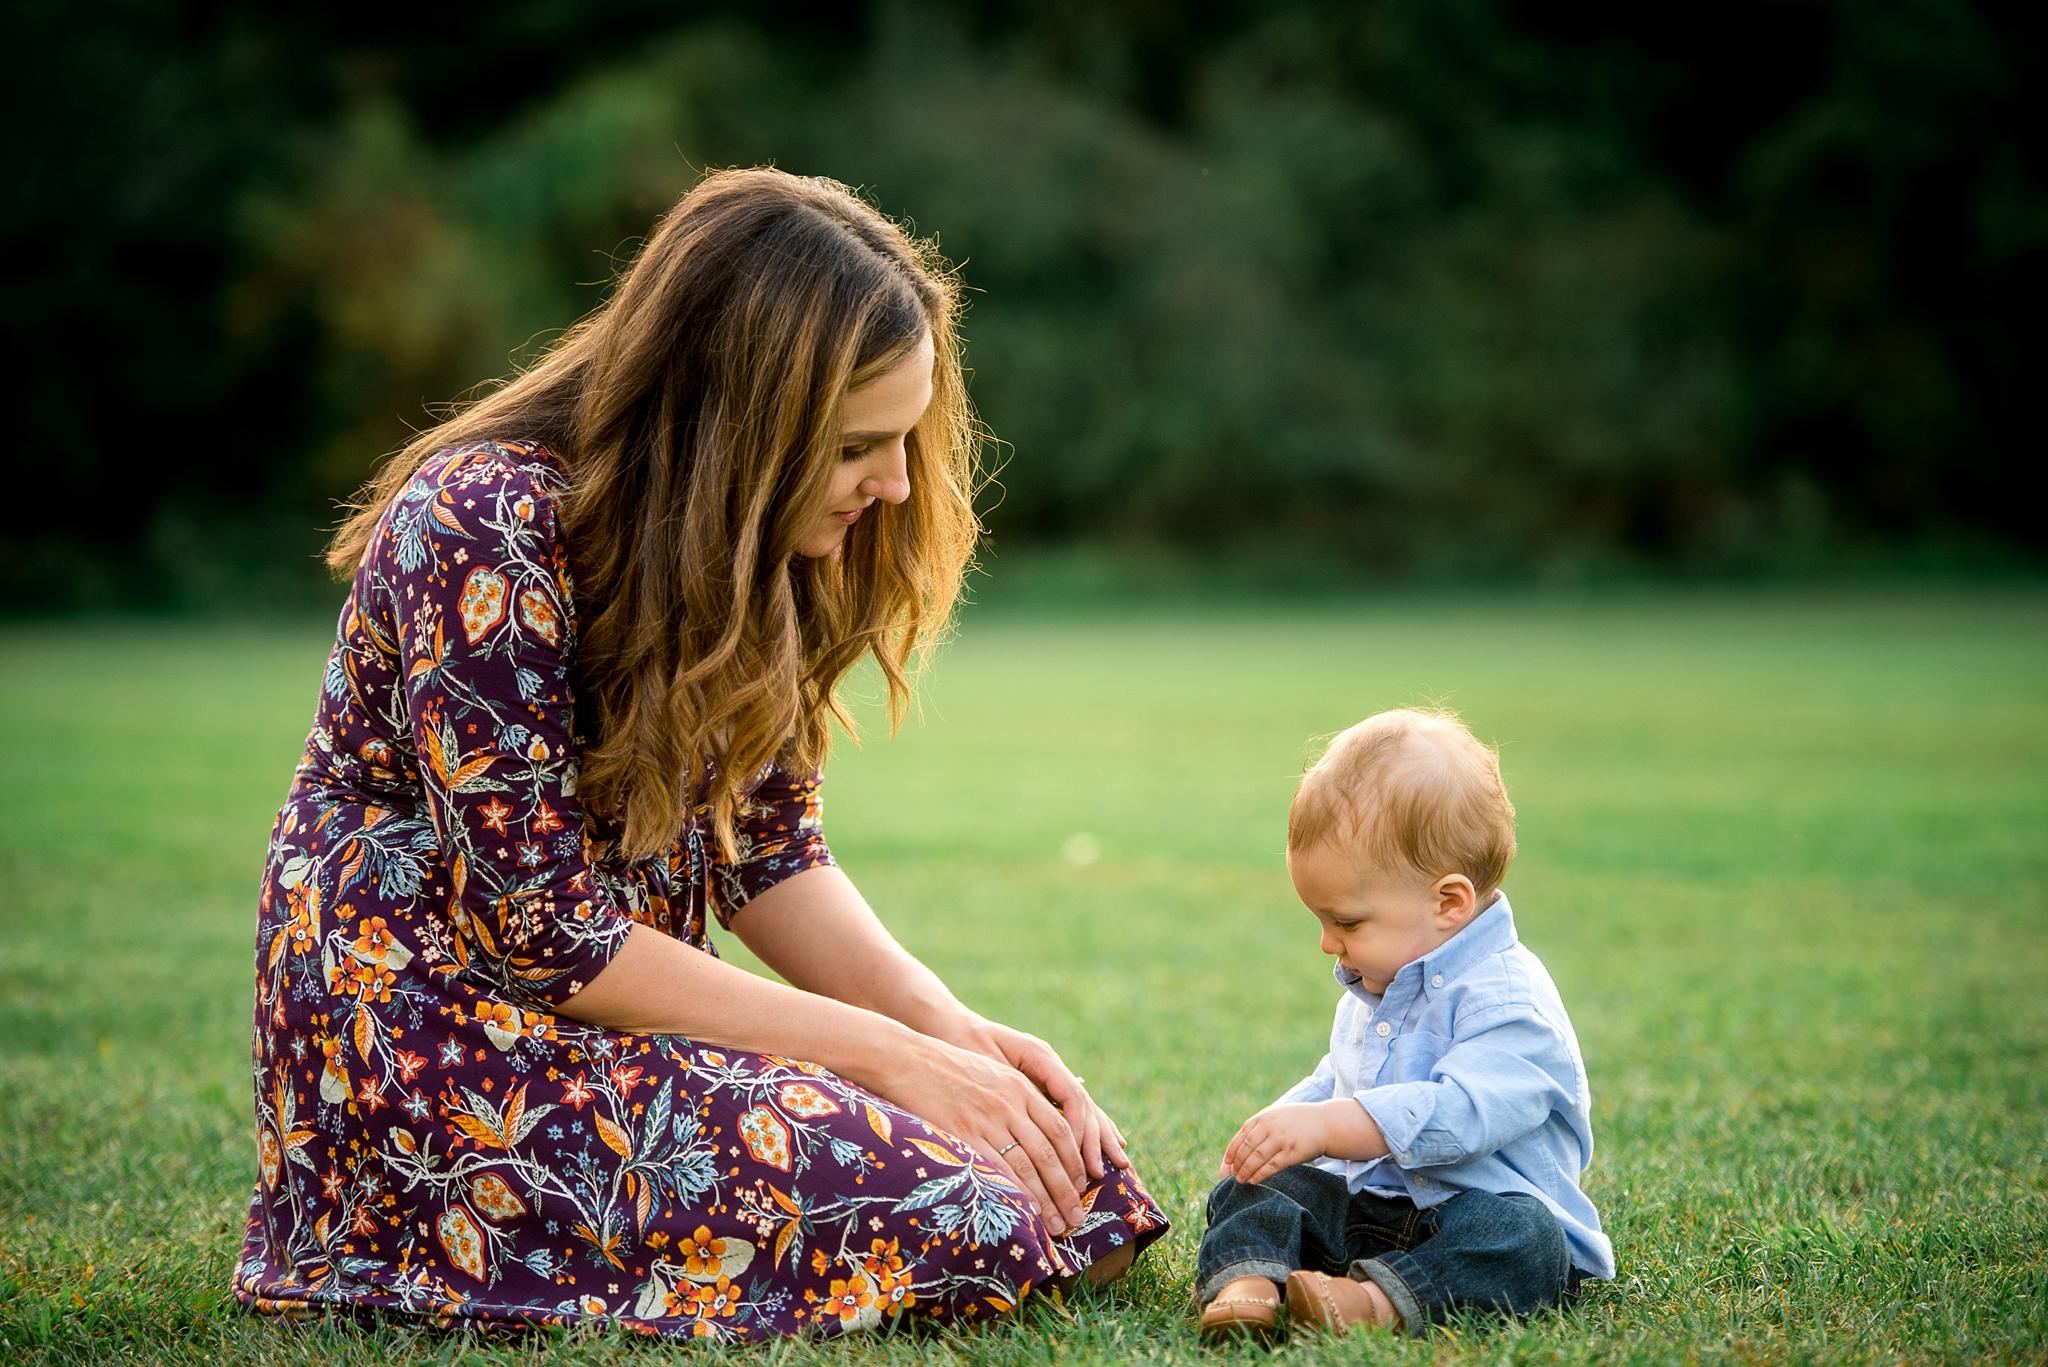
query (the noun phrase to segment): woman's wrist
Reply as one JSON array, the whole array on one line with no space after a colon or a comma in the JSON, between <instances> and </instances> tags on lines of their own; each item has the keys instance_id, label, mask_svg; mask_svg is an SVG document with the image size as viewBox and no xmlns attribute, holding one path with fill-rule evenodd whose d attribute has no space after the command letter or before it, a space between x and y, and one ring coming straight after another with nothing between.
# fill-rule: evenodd
<instances>
[{"instance_id":1,"label":"woman's wrist","mask_svg":"<svg viewBox=\"0 0 2048 1367\"><path fill-rule=\"evenodd\" d=\"M932 1003L919 1013L917 1020L909 1023L922 1034L951 1045L996 1058L1002 1057L994 1035L994 1024L951 997L945 1003Z\"/></svg>"},{"instance_id":2,"label":"woman's wrist","mask_svg":"<svg viewBox=\"0 0 2048 1367\"><path fill-rule=\"evenodd\" d=\"M873 1028L860 1032L845 1043L845 1057L832 1071L886 1099L893 1100L903 1078L928 1070L931 1051L941 1046L941 1042L895 1019L875 1013L872 1017Z\"/></svg>"}]
</instances>

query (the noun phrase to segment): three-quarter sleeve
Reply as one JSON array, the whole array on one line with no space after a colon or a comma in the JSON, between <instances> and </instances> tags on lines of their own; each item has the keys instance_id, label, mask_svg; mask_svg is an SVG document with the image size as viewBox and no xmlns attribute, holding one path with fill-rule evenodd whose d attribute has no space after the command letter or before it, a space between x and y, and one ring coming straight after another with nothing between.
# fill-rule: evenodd
<instances>
[{"instance_id":1,"label":"three-quarter sleeve","mask_svg":"<svg viewBox=\"0 0 2048 1367\"><path fill-rule=\"evenodd\" d=\"M432 458L394 502L380 552L398 637L401 677L426 810L439 836L451 883L445 911L453 929L449 951L467 976L516 1003L546 1010L585 987L622 947L631 925L597 876L574 786L578 758L571 728L575 616L549 472L486 450Z\"/></svg>"},{"instance_id":2,"label":"three-quarter sleeve","mask_svg":"<svg viewBox=\"0 0 2048 1367\"><path fill-rule=\"evenodd\" d=\"M755 897L797 873L834 862L822 830L821 773L796 774L778 764L767 766L738 814L735 858L713 855L713 907L721 925L730 927L733 916Z\"/></svg>"}]
</instances>

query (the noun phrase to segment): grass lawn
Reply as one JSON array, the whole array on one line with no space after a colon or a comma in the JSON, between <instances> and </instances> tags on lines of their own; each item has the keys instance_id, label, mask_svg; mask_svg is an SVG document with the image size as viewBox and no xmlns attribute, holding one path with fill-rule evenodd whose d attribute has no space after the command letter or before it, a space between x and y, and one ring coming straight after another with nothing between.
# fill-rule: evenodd
<instances>
[{"instance_id":1,"label":"grass lawn","mask_svg":"<svg viewBox=\"0 0 2048 1367\"><path fill-rule=\"evenodd\" d=\"M1481 600L1125 613L974 610L932 674L921 721L834 759L826 811L834 848L897 933L975 1007L1050 1038L1116 1114L1176 1228L1124 1283L976 1336L754 1349L746 1361L1021 1363L1226 1360L1198 1350L1186 1297L1215 1157L1237 1122L1311 1067L1324 1041L1334 990L1308 914L1293 903L1280 855L1285 804L1311 740L1379 707L1438 697L1501 745L1523 847L1508 882L1525 939L1546 959L1573 1013L1592 1077L1598 1150L1587 1183L1619 1251L1620 1273L1568 1313L1515 1324L1469 1320L1425 1342L1378 1341L1385 1361L2041 1359L2048 1332L2048 591L1669 594L1568 602ZM655 1360L683 1350L587 1332L505 1348L401 1328L280 1325L243 1312L226 1290L256 1163L247 1066L254 903L266 835L311 718L330 622L287 627L11 625L0 635L0 1359L305 1362ZM1357 1362L1360 1347L1298 1339L1280 1353L1287 1362Z\"/></svg>"}]
</instances>

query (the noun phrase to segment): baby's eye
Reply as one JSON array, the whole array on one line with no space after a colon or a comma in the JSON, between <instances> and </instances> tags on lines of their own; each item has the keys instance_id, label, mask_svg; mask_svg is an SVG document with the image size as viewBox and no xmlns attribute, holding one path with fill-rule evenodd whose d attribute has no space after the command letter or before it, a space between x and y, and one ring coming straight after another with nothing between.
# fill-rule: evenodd
<instances>
[{"instance_id":1,"label":"baby's eye","mask_svg":"<svg viewBox=\"0 0 2048 1367\"><path fill-rule=\"evenodd\" d=\"M1339 921L1333 922L1334 927L1343 932L1349 932L1357 929L1361 922L1355 920L1351 921Z\"/></svg>"}]
</instances>

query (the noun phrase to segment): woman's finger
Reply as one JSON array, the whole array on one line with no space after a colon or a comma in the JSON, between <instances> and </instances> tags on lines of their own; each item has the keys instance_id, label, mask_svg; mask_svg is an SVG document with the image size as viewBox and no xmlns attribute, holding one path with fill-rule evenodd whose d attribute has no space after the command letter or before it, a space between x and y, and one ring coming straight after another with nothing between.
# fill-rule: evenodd
<instances>
[{"instance_id":1,"label":"woman's finger","mask_svg":"<svg viewBox=\"0 0 2048 1367\"><path fill-rule=\"evenodd\" d=\"M1082 1121L1077 1141L1086 1176L1089 1182L1099 1181L1105 1174L1104 1161L1105 1121L1099 1109L1084 1092L1078 1108Z\"/></svg>"},{"instance_id":2,"label":"woman's finger","mask_svg":"<svg viewBox=\"0 0 2048 1367\"><path fill-rule=\"evenodd\" d=\"M1109 1162L1120 1169L1130 1167L1130 1162L1124 1141L1119 1129L1105 1111L1099 1111L1102 1129L1102 1152Z\"/></svg>"},{"instance_id":3,"label":"woman's finger","mask_svg":"<svg viewBox=\"0 0 2048 1367\"><path fill-rule=\"evenodd\" d=\"M1079 1223L1083 1214L1079 1200L1082 1170L1079 1154L1065 1121L1046 1099L1034 1091L1025 1104L1025 1126L1036 1126L1039 1133L1035 1138L1026 1133L1026 1148L1040 1178L1070 1225Z\"/></svg>"},{"instance_id":4,"label":"woman's finger","mask_svg":"<svg viewBox=\"0 0 2048 1367\"><path fill-rule=\"evenodd\" d=\"M1038 1216L1055 1235L1065 1234L1066 1224L1060 1206L1047 1190L1034 1164L1026 1158L1034 1137L1027 1133L1004 1135L999 1144L984 1143L980 1146L984 1160L1006 1176L1028 1196Z\"/></svg>"},{"instance_id":5,"label":"woman's finger","mask_svg":"<svg viewBox=\"0 0 2048 1367\"><path fill-rule=\"evenodd\" d=\"M1062 1168L1069 1185L1077 1192L1085 1185L1086 1175L1077 1138L1073 1128L1058 1108L1034 1087L1025 1087L1024 1105L1031 1122L1039 1127L1054 1147L1057 1162Z\"/></svg>"}]
</instances>

